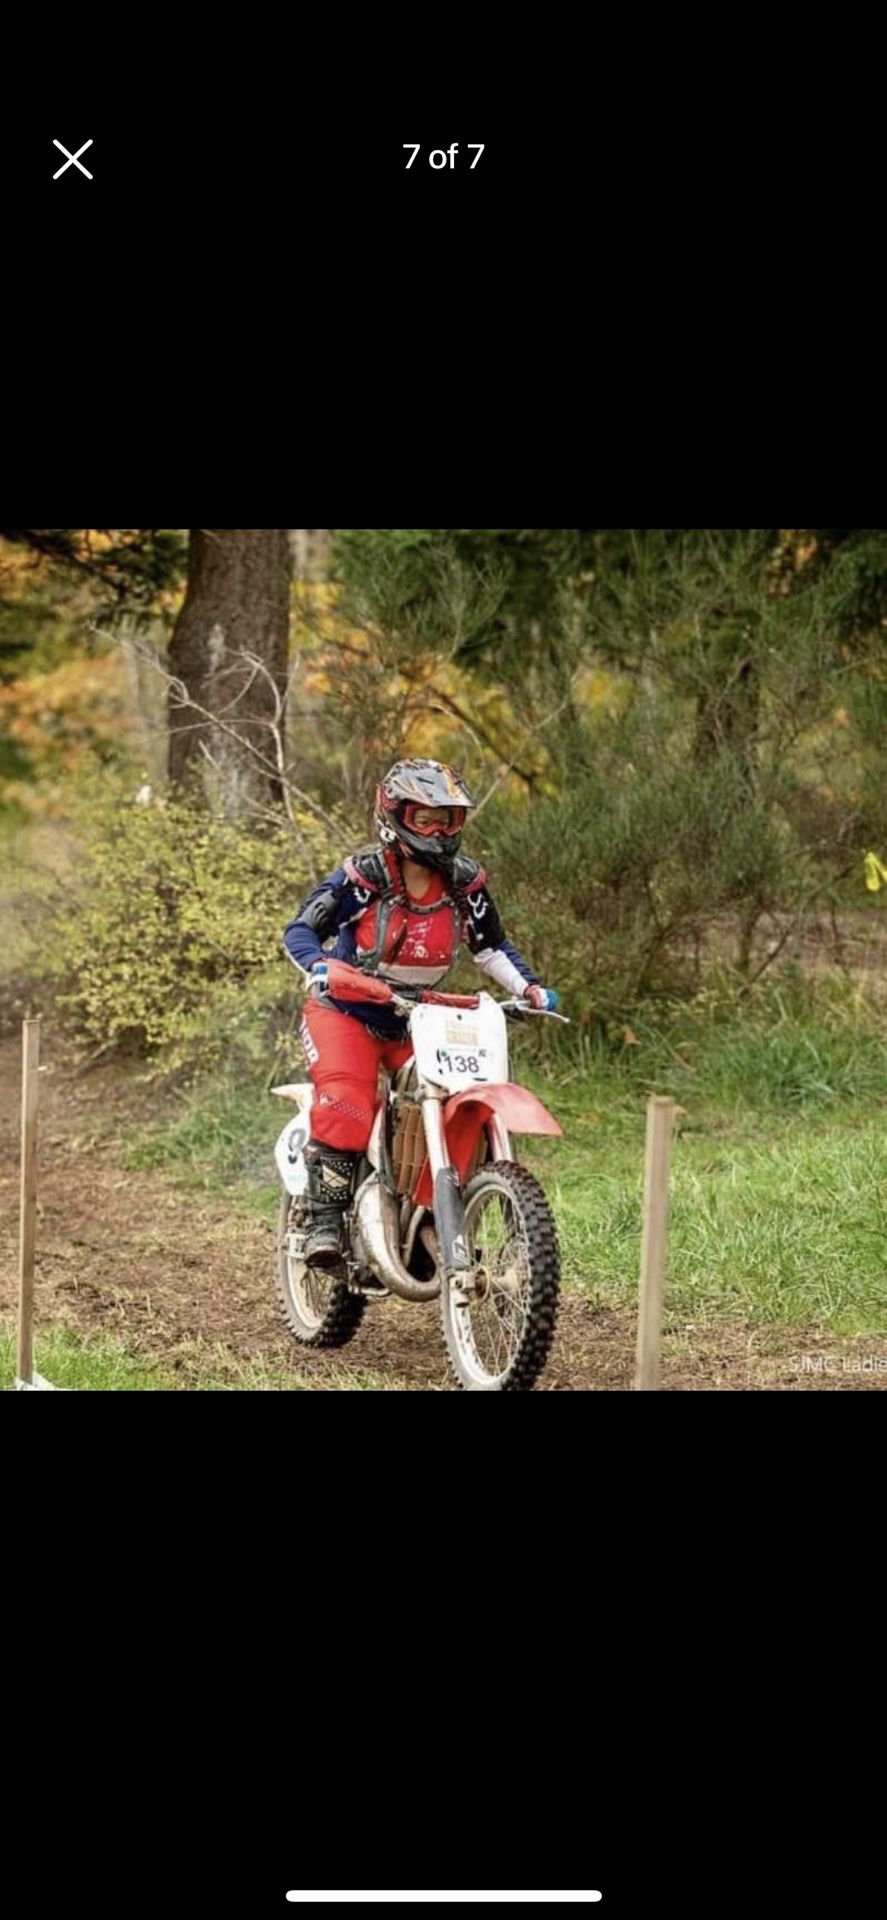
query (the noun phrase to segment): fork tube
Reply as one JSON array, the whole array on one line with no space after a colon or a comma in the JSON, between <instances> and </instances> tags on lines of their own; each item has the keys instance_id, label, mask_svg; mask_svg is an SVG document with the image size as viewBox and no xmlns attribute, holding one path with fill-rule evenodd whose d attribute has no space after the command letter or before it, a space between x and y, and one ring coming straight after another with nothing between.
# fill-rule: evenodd
<instances>
[{"instance_id":1,"label":"fork tube","mask_svg":"<svg viewBox=\"0 0 887 1920\"><path fill-rule=\"evenodd\" d=\"M433 1185L434 1214L444 1273L448 1277L468 1271L471 1266L465 1235L465 1217L458 1175L450 1160L445 1137L440 1099L429 1096L422 1101L422 1109L429 1163Z\"/></svg>"},{"instance_id":2,"label":"fork tube","mask_svg":"<svg viewBox=\"0 0 887 1920\"><path fill-rule=\"evenodd\" d=\"M422 1100L422 1112L432 1183L436 1182L438 1172L442 1169L450 1166L451 1162L447 1147L442 1118L442 1103L439 1098L432 1096Z\"/></svg>"},{"instance_id":3,"label":"fork tube","mask_svg":"<svg viewBox=\"0 0 887 1920\"><path fill-rule=\"evenodd\" d=\"M492 1158L497 1161L511 1161L513 1157L509 1134L500 1116L493 1111L487 1123L487 1128Z\"/></svg>"}]
</instances>

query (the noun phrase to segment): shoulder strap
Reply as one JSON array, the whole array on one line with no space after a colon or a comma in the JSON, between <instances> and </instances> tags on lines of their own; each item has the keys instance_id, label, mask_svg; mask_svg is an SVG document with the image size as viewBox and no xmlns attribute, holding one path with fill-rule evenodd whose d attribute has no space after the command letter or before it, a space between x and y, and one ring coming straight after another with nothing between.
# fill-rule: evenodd
<instances>
[{"instance_id":1,"label":"shoulder strap","mask_svg":"<svg viewBox=\"0 0 887 1920\"><path fill-rule=\"evenodd\" d=\"M403 877L395 855L370 844L344 860L343 865L347 880L367 896L365 903L354 918L359 920L367 910L373 897L378 903L374 945L372 950L356 956L351 964L367 972L375 971L384 948L388 922L395 905L404 895Z\"/></svg>"},{"instance_id":2,"label":"shoulder strap","mask_svg":"<svg viewBox=\"0 0 887 1920\"><path fill-rule=\"evenodd\" d=\"M369 845L348 856L343 863L345 874L350 882L384 898L395 892L403 891L397 862L391 858L390 864L386 853L376 846Z\"/></svg>"},{"instance_id":3,"label":"shoulder strap","mask_svg":"<svg viewBox=\"0 0 887 1920\"><path fill-rule=\"evenodd\" d=\"M477 862L465 856L459 855L455 859L453 871L453 888L458 893L467 893L485 885L487 877L484 868Z\"/></svg>"}]
</instances>

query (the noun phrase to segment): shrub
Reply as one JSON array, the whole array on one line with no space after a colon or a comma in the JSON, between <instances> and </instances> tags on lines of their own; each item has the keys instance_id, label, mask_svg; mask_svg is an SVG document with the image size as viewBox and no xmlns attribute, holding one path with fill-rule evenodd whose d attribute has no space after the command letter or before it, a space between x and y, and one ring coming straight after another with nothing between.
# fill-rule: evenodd
<instances>
[{"instance_id":1,"label":"shrub","mask_svg":"<svg viewBox=\"0 0 887 1920\"><path fill-rule=\"evenodd\" d=\"M77 810L82 856L52 913L41 970L57 983L57 999L81 1037L93 1045L111 1042L157 1056L170 1068L210 1063L239 1043L255 1051L268 1024L290 1012L296 976L280 950L283 927L315 883L342 856L327 830L309 815L296 821L299 840L285 821L256 835L193 803L156 796L140 801L106 789L101 798L93 792Z\"/></svg>"}]
</instances>

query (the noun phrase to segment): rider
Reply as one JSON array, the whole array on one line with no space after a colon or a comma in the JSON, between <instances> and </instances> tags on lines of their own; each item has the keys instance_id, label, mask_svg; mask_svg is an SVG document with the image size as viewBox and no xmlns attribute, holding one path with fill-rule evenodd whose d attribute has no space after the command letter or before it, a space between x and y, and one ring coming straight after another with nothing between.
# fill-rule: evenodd
<instances>
[{"instance_id":1,"label":"rider","mask_svg":"<svg viewBox=\"0 0 887 1920\"><path fill-rule=\"evenodd\" d=\"M343 1220L350 1198L355 1165L369 1142L376 1102L379 1065L394 1071L411 1056L407 1019L392 1007L331 996L323 942L336 936L330 956L391 982L436 987L454 962L460 941L465 941L478 967L506 991L522 995L536 1008L553 1009L559 996L541 985L519 952L506 938L481 865L458 852L467 813L475 805L461 777L450 767L429 758L398 761L377 786L374 822L379 841L351 855L313 891L284 931L283 945L290 958L311 983L300 1034L316 1096L311 1109L312 1135L304 1150L314 1211L305 1257L316 1266L334 1266L344 1249Z\"/></svg>"}]
</instances>

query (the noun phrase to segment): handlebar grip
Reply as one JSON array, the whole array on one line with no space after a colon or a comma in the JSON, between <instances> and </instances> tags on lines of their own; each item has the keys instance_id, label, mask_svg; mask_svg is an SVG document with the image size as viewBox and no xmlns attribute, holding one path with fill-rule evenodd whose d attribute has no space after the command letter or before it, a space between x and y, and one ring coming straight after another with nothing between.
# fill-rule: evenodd
<instances>
[{"instance_id":1,"label":"handlebar grip","mask_svg":"<svg viewBox=\"0 0 887 1920\"><path fill-rule=\"evenodd\" d=\"M390 1005L393 997L391 987L374 976L340 961L330 960L328 964L328 986L331 996L348 1000Z\"/></svg>"}]
</instances>

